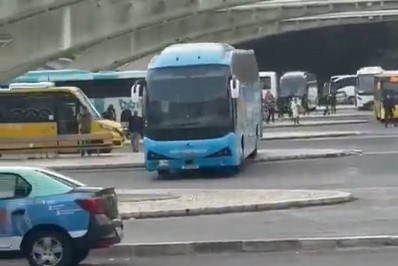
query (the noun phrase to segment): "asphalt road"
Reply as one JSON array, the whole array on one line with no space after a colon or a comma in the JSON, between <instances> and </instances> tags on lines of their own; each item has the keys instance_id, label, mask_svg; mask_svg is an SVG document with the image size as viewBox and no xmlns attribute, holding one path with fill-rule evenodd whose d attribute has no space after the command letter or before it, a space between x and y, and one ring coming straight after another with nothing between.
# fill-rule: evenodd
<instances>
[{"instance_id":1,"label":"asphalt road","mask_svg":"<svg viewBox=\"0 0 398 266\"><path fill-rule=\"evenodd\" d=\"M223 178L216 174L194 174L169 180L158 180L154 174L142 170L98 171L71 171L65 173L90 185L137 189L172 188L249 188L296 189L338 189L352 192L359 199L350 203L332 206L250 213L127 221L125 229L125 242L154 242L231 239L243 239L362 235L398 234L398 182L396 165L398 157L398 128L384 129L378 122L358 125L332 126L328 130L363 130L370 132L367 136L317 140L271 141L263 142L261 148L358 148L365 151L363 156L254 164L248 164L238 176L233 178ZM307 255L303 257L280 255L281 262L272 263L278 265L309 265L325 259L327 265L336 263L335 258L342 265L355 265L355 254L338 253L319 256ZM193 265L224 265L228 259L218 256L210 256L205 259L192 258L142 259L136 260L134 265L169 265L186 265L188 261ZM267 262L273 261L270 254L258 254L254 255L229 255L232 257L247 259L248 263L263 265L265 258ZM374 255L376 261L387 255L386 265L396 264L396 255L383 250ZM110 265L132 265L127 262L114 261ZM228 265L241 264L245 262L233 259ZM372 262L371 258L361 260L361 265ZM9 261L1 261L1 265L8 265ZM94 262L98 265L108 265L101 262ZM308 128L318 132L318 127ZM360 257L369 255L362 253Z\"/></svg>"},{"instance_id":2,"label":"asphalt road","mask_svg":"<svg viewBox=\"0 0 398 266\"><path fill-rule=\"evenodd\" d=\"M353 192L359 199L354 202L341 205L290 210L237 214L130 221L126 223L125 242L181 241L200 240L236 239L319 236L333 236L358 234L363 235L372 234L398 234L397 224L398 218L398 182L396 165L398 156L398 128L385 129L377 123L366 124L367 130L374 131L380 128L386 133L381 135L373 133L366 137L354 137L332 140L271 141L263 142L264 147L277 148L337 148L359 148L365 151L364 156L358 156L312 160L303 160L254 164L248 164L238 177L224 178L216 174L206 173L192 174L170 180L157 180L155 174L142 170L67 172L71 176L91 185L112 186L119 188L144 189L167 188L206 188L213 189L238 188L307 189L338 189ZM351 125L356 127L365 125Z\"/></svg>"},{"instance_id":3,"label":"asphalt road","mask_svg":"<svg viewBox=\"0 0 398 266\"><path fill-rule=\"evenodd\" d=\"M120 258L109 260L103 260L92 258L81 266L177 266L240 266L244 265L259 266L267 265L280 266L306 266L310 265L325 266L355 266L359 265L364 266L396 266L398 258L398 250L393 248L385 248L383 249L364 249L335 251L313 252L291 253L258 253L236 254L220 254L208 255L186 256L175 256L151 258L142 258L124 259ZM1 266L20 266L25 264L23 260L1 262Z\"/></svg>"}]
</instances>

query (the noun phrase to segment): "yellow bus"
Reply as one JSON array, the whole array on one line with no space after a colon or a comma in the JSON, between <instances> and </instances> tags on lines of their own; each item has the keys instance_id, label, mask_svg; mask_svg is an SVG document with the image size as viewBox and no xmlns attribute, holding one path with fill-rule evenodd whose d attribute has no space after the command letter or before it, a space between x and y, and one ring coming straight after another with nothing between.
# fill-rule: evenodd
<instances>
[{"instance_id":1,"label":"yellow bus","mask_svg":"<svg viewBox=\"0 0 398 266\"><path fill-rule=\"evenodd\" d=\"M383 100L386 96L388 94L395 99L396 103L396 107L394 113L394 118L398 118L398 71L384 71L383 73L375 76L374 79L375 84L374 88L374 93L375 115L377 120L383 121L385 117L385 111L383 107Z\"/></svg>"},{"instance_id":2,"label":"yellow bus","mask_svg":"<svg viewBox=\"0 0 398 266\"><path fill-rule=\"evenodd\" d=\"M12 137L16 138L56 136L60 135L79 134L79 128L77 118L81 107L85 106L92 116L92 133L102 133L111 132L113 146L122 146L125 140L121 125L117 122L103 119L87 97L79 88L73 87L52 87L50 83L46 84L10 84L10 88L0 89L0 138ZM63 152L77 152L78 142L67 144L67 146L77 148L67 149ZM113 149L101 150L102 153L109 153Z\"/></svg>"}]
</instances>

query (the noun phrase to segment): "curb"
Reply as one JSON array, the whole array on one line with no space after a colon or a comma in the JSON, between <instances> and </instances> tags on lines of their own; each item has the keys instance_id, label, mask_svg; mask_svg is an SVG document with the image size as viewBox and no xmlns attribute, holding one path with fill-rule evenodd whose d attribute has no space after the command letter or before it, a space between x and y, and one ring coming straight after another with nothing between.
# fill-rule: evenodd
<instances>
[{"instance_id":1,"label":"curb","mask_svg":"<svg viewBox=\"0 0 398 266\"><path fill-rule=\"evenodd\" d=\"M349 156L356 155L360 155L362 154L362 150L342 150L344 151L339 151L331 152L320 154L299 154L295 155L279 156L274 156L270 158L262 158L252 160L257 163L264 162L285 161L296 160L311 159L332 158Z\"/></svg>"},{"instance_id":2,"label":"curb","mask_svg":"<svg viewBox=\"0 0 398 266\"><path fill-rule=\"evenodd\" d=\"M322 154L303 154L295 155L273 156L270 158L255 158L250 160L250 162L255 163L267 162L276 161L286 161L300 159L314 159L325 158L340 157L345 156L358 155L362 154L362 150L349 150L345 151L339 151ZM144 163L124 163L120 164L113 164L91 165L85 165L55 166L47 167L49 166L42 166L51 169L58 171L89 170L109 170L116 169L114 170L123 169L144 169L145 167Z\"/></svg>"},{"instance_id":3,"label":"curb","mask_svg":"<svg viewBox=\"0 0 398 266\"><path fill-rule=\"evenodd\" d=\"M232 213L254 212L258 211L279 210L283 209L300 208L314 206L318 206L331 205L349 202L355 200L352 194L347 192L339 192L338 195L331 196L323 198L307 199L269 203L265 203L245 205L232 206L199 208L195 209L176 210L154 211L130 212L119 213L124 221L132 218L137 219L164 218L169 217L191 216L206 215L210 215Z\"/></svg>"},{"instance_id":4,"label":"curb","mask_svg":"<svg viewBox=\"0 0 398 266\"><path fill-rule=\"evenodd\" d=\"M327 126L351 124L362 124L371 122L368 120L337 120L339 121L329 122L323 122L308 124L304 124L294 125L293 123L289 124L280 124L266 125L268 124L263 125L263 128L277 128L296 127L310 127L323 126Z\"/></svg>"},{"instance_id":5,"label":"curb","mask_svg":"<svg viewBox=\"0 0 398 266\"><path fill-rule=\"evenodd\" d=\"M358 236L336 237L314 238L280 239L258 240L242 240L220 241L186 242L175 242L135 244L119 244L109 249L92 252L94 256L111 258L124 256L135 257L165 256L178 255L188 255L216 253L229 253L280 252L330 250L334 250L350 248L387 247L398 246L398 235L392 235L388 236Z\"/></svg>"},{"instance_id":6,"label":"curb","mask_svg":"<svg viewBox=\"0 0 398 266\"><path fill-rule=\"evenodd\" d=\"M309 135L311 134L305 135L282 136L266 137L262 137L261 139L262 141L279 140L284 140L303 139L322 138L339 137L352 136L356 136L363 135L366 133L360 132L353 132L337 133L338 132L331 134L318 134Z\"/></svg>"}]
</instances>

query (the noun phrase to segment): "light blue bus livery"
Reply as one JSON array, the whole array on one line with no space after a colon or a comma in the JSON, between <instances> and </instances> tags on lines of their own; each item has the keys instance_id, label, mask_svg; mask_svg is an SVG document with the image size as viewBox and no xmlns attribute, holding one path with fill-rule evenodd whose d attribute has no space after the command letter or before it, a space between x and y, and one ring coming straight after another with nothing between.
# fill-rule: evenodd
<instances>
[{"instance_id":1,"label":"light blue bus livery","mask_svg":"<svg viewBox=\"0 0 398 266\"><path fill-rule=\"evenodd\" d=\"M261 92L257 62L253 50L239 50L227 44L211 43L190 43L173 45L166 48L158 55L153 58L148 67L148 74L146 80L135 86L132 92L133 102L142 101L145 119L144 140L145 164L148 171L157 171L161 175L177 170L226 167L237 171L245 158L256 155L259 141L262 135L261 104Z\"/></svg>"},{"instance_id":2,"label":"light blue bus livery","mask_svg":"<svg viewBox=\"0 0 398 266\"><path fill-rule=\"evenodd\" d=\"M7 87L11 83L23 83L54 82L56 86L72 86L79 87L87 96L92 102L98 111L102 114L112 104L116 113L116 121L125 123L129 113L135 110L141 115L142 109L140 104L135 104L131 102L131 89L137 80L145 79L147 72L146 70L116 71L91 72L86 70L74 69L63 69L61 70L43 70L29 71L26 74L8 82L0 84L0 87Z\"/></svg>"}]
</instances>

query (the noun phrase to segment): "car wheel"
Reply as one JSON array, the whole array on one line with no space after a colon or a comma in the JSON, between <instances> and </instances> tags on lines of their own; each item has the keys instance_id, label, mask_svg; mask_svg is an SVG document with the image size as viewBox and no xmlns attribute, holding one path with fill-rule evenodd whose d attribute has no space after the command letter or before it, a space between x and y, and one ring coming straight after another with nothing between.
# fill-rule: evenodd
<instances>
[{"instance_id":1,"label":"car wheel","mask_svg":"<svg viewBox=\"0 0 398 266\"><path fill-rule=\"evenodd\" d=\"M75 253L73 257L73 264L75 265L80 263L85 260L88 256L90 251L89 249L77 249L79 250L75 250Z\"/></svg>"},{"instance_id":2,"label":"car wheel","mask_svg":"<svg viewBox=\"0 0 398 266\"><path fill-rule=\"evenodd\" d=\"M74 250L71 239L63 233L55 231L36 231L29 235L25 243L23 250L30 265L35 266L72 266L74 262Z\"/></svg>"}]
</instances>

